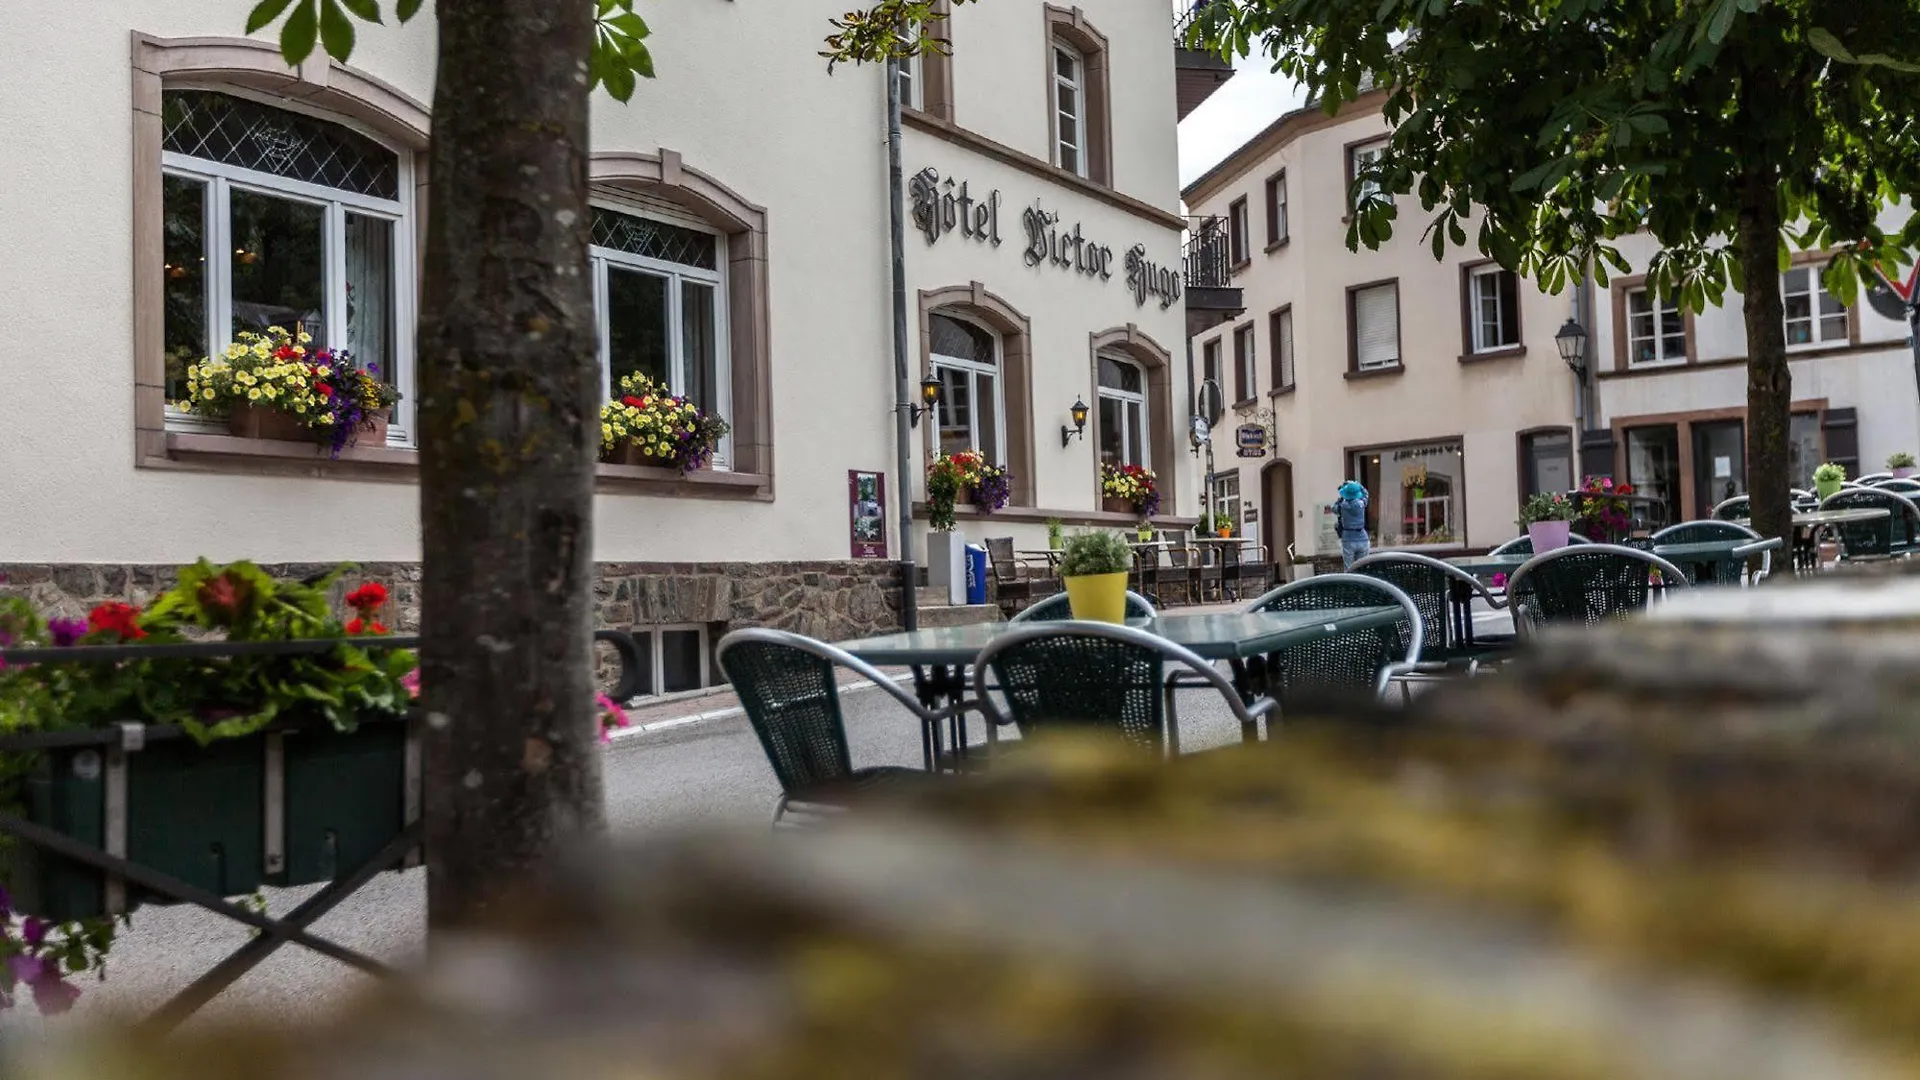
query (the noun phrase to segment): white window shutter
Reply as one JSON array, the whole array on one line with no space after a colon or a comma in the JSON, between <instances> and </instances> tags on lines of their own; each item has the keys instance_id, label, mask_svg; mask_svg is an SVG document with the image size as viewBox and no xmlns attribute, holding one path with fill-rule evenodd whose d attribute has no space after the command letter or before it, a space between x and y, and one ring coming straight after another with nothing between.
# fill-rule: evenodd
<instances>
[{"instance_id":1,"label":"white window shutter","mask_svg":"<svg viewBox=\"0 0 1920 1080\"><path fill-rule=\"evenodd\" d=\"M1356 365L1361 371L1393 366L1399 362L1399 341L1397 285L1389 283L1356 291L1353 298L1353 315L1355 322Z\"/></svg>"}]
</instances>

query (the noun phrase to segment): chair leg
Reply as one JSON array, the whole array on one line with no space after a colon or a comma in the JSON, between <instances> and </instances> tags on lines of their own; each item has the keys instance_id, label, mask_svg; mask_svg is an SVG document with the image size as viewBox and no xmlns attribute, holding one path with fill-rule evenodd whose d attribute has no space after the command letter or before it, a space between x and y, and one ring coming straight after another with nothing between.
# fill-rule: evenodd
<instances>
[{"instance_id":1,"label":"chair leg","mask_svg":"<svg viewBox=\"0 0 1920 1080\"><path fill-rule=\"evenodd\" d=\"M1165 719L1168 741L1168 757L1176 757L1180 754L1179 746L1178 725L1176 701L1176 688L1174 683L1170 681L1164 686L1165 704Z\"/></svg>"},{"instance_id":2,"label":"chair leg","mask_svg":"<svg viewBox=\"0 0 1920 1080\"><path fill-rule=\"evenodd\" d=\"M777 802L776 809L770 828L777 830L788 811L789 805L789 797L783 793Z\"/></svg>"}]
</instances>

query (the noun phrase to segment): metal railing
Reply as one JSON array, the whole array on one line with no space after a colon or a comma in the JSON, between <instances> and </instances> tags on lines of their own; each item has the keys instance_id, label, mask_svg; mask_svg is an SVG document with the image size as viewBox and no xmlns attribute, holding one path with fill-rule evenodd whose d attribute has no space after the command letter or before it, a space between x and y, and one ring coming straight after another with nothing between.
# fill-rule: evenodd
<instances>
[{"instance_id":1,"label":"metal railing","mask_svg":"<svg viewBox=\"0 0 1920 1080\"><path fill-rule=\"evenodd\" d=\"M1188 218L1188 236L1182 249L1186 288L1230 288L1231 264L1230 244L1225 219L1215 216Z\"/></svg>"},{"instance_id":2,"label":"metal railing","mask_svg":"<svg viewBox=\"0 0 1920 1080\"><path fill-rule=\"evenodd\" d=\"M1214 0L1186 0L1177 4L1173 12L1173 23L1174 39L1177 46L1186 47L1187 38L1192 27L1212 4Z\"/></svg>"}]
</instances>

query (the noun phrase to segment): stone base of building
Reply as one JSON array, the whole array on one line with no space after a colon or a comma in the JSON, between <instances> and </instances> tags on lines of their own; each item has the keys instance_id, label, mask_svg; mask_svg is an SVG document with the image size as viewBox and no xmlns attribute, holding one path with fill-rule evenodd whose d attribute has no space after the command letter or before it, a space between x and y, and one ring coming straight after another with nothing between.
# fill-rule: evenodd
<instances>
[{"instance_id":1,"label":"stone base of building","mask_svg":"<svg viewBox=\"0 0 1920 1080\"><path fill-rule=\"evenodd\" d=\"M900 627L897 563L839 562L720 563L602 563L597 565L594 592L596 627L626 630L671 626L704 628L713 641L724 631L746 627L773 627L831 641L894 631ZM117 600L144 606L176 581L178 566L149 564L0 563L0 595L24 596L45 616L81 617L98 602ZM398 633L418 632L421 570L419 563L361 562L335 587L341 595L361 581L378 581L388 586L393 607L384 621ZM327 573L335 563L280 563L261 566L274 577L295 580Z\"/></svg>"}]
</instances>

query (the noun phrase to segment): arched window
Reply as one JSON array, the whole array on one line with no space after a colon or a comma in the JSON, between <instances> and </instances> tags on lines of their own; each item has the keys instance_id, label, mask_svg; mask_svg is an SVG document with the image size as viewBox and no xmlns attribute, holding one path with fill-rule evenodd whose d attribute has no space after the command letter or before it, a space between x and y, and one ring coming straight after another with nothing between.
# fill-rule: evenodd
<instances>
[{"instance_id":1,"label":"arched window","mask_svg":"<svg viewBox=\"0 0 1920 1080\"><path fill-rule=\"evenodd\" d=\"M731 417L729 323L724 269L727 265L727 237L683 215L672 221L664 209L617 209L597 205L593 208L591 258L602 370L608 396L615 394L621 377L638 372L721 417ZM730 447L725 442L716 456L716 465L731 463Z\"/></svg>"},{"instance_id":2,"label":"arched window","mask_svg":"<svg viewBox=\"0 0 1920 1080\"><path fill-rule=\"evenodd\" d=\"M1130 360L1105 354L1097 356L1098 378L1098 444L1101 462L1105 464L1150 466L1147 384L1143 370Z\"/></svg>"},{"instance_id":3,"label":"arched window","mask_svg":"<svg viewBox=\"0 0 1920 1080\"><path fill-rule=\"evenodd\" d=\"M165 386L169 402L184 396L186 367L204 357L218 354L242 331L262 331L274 325L311 334L316 346L344 350L405 393L390 438L405 443L411 417L413 272L410 157L347 125L223 91L179 87L161 93Z\"/></svg>"},{"instance_id":4,"label":"arched window","mask_svg":"<svg viewBox=\"0 0 1920 1080\"><path fill-rule=\"evenodd\" d=\"M930 360L934 375L944 386L936 412L939 449L946 453L977 448L996 464L1007 462L1001 374L1000 339L995 333L973 322L949 313L932 313L928 319Z\"/></svg>"}]
</instances>

